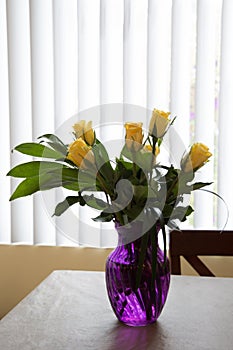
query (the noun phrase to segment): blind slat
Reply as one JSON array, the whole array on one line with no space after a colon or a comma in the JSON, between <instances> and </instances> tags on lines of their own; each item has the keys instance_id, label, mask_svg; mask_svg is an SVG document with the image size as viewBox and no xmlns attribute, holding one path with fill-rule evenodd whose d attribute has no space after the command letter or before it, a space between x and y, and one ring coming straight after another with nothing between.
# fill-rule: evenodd
<instances>
[{"instance_id":1,"label":"blind slat","mask_svg":"<svg viewBox=\"0 0 233 350\"><path fill-rule=\"evenodd\" d=\"M0 0L0 70L0 112L1 114L0 119L2 125L0 129L0 136L1 160L0 187L0 243L10 243L11 235L10 205L8 200L10 196L10 179L5 177L10 168L10 160L9 156L10 152L10 138L9 131L10 127L9 120L9 97L8 90L9 92L8 77L8 67L7 44L7 33L6 4L5 0Z\"/></svg>"},{"instance_id":2,"label":"blind slat","mask_svg":"<svg viewBox=\"0 0 233 350\"><path fill-rule=\"evenodd\" d=\"M100 123L100 111L99 107L100 99L100 1L92 0L79 0L78 3L78 80L78 119L92 120L94 129ZM78 207L79 215L79 243L89 245L98 246L100 241L100 224L91 220L99 214L93 209L86 207Z\"/></svg>"},{"instance_id":3,"label":"blind slat","mask_svg":"<svg viewBox=\"0 0 233 350\"><path fill-rule=\"evenodd\" d=\"M99 0L79 0L78 3L78 77L79 75L78 84L78 111L82 111L94 106L99 105L99 97L100 93L99 88L99 69L100 65L99 58L99 24L100 2Z\"/></svg>"},{"instance_id":4,"label":"blind slat","mask_svg":"<svg viewBox=\"0 0 233 350\"><path fill-rule=\"evenodd\" d=\"M123 0L101 0L100 3L100 122L99 137L108 151L110 157L119 153L119 143L123 135L123 110L122 106L123 98L123 34L124 2ZM100 246L112 246L116 245L116 235L113 223L104 223L100 225ZM102 200L105 200L105 196L103 196ZM98 214L96 211L96 217Z\"/></svg>"},{"instance_id":5,"label":"blind slat","mask_svg":"<svg viewBox=\"0 0 233 350\"><path fill-rule=\"evenodd\" d=\"M32 139L31 104L31 73L30 50L30 36L29 11L28 0L19 1L15 0L9 0L7 3L7 24L8 46L9 87L10 119L10 143L11 149L21 143ZM18 242L33 243L33 213L32 198L22 198L17 200L11 204L11 238L12 242ZM21 162L25 162L25 158L19 154L14 153L11 159L11 167ZM13 191L18 181L11 179L11 191Z\"/></svg>"},{"instance_id":6,"label":"blind slat","mask_svg":"<svg viewBox=\"0 0 233 350\"><path fill-rule=\"evenodd\" d=\"M226 201L229 211L229 218L227 228L230 229L233 227L233 212L232 195L233 191L232 174L233 169L232 164L232 154L231 147L232 141L233 119L231 116L231 112L233 109L233 46L232 36L233 28L233 22L232 18L233 10L233 2L230 0L224 0L223 4L222 19L222 30L221 59L220 90L219 113L218 124L219 128L218 147L218 192ZM218 202L218 227L222 228L225 222L226 214L226 209L222 202Z\"/></svg>"},{"instance_id":7,"label":"blind slat","mask_svg":"<svg viewBox=\"0 0 233 350\"><path fill-rule=\"evenodd\" d=\"M123 72L124 76L123 85L123 103L132 104L146 107L147 99L147 85L146 81L147 73L147 26L148 2L144 0L125 0L124 5L124 33Z\"/></svg>"},{"instance_id":8,"label":"blind slat","mask_svg":"<svg viewBox=\"0 0 233 350\"><path fill-rule=\"evenodd\" d=\"M72 121L69 119L77 112L78 80L77 62L78 62L77 50L78 46L77 39L77 1L73 0L57 0L53 2L53 27L54 49L54 122L55 132L63 141L68 143L72 141ZM78 235L78 228L77 219L72 211L68 211L62 216L53 220L56 226L56 245L73 245L69 238L77 239ZM56 199L56 203L63 201L67 195L67 191L60 188L55 190ZM50 212L54 212L52 207Z\"/></svg>"},{"instance_id":9,"label":"blind slat","mask_svg":"<svg viewBox=\"0 0 233 350\"><path fill-rule=\"evenodd\" d=\"M148 0L148 40L147 63L147 107L151 110L155 108L168 111L170 107L170 74L171 52L171 16L172 0ZM164 18L166 18L166 26L164 23Z\"/></svg>"},{"instance_id":10,"label":"blind slat","mask_svg":"<svg viewBox=\"0 0 233 350\"><path fill-rule=\"evenodd\" d=\"M204 0L197 3L197 56L196 91L195 137L196 141L205 143L213 153L214 150L215 113L215 87L216 67L217 41L217 14L219 10L218 6L221 2L215 1ZM195 212L194 219L195 227L213 227L214 211L213 205L214 197L202 192L197 192L195 195ZM214 173L214 156L210 162L201 170L199 175L202 181L213 181Z\"/></svg>"},{"instance_id":11,"label":"blind slat","mask_svg":"<svg viewBox=\"0 0 233 350\"><path fill-rule=\"evenodd\" d=\"M31 48L31 71L32 93L32 128L33 140L46 133L53 133L54 129L54 106L53 61L53 24L52 1L42 0L30 0L30 26ZM45 203L41 194L38 194L32 198L34 203L33 209L34 223L34 244L55 244L55 229L51 220L48 220L48 215L46 209L48 203ZM50 192L50 206L55 206L55 194ZM43 26L40 25L43 21Z\"/></svg>"},{"instance_id":12,"label":"blind slat","mask_svg":"<svg viewBox=\"0 0 233 350\"><path fill-rule=\"evenodd\" d=\"M171 99L170 108L172 116L177 116L175 124L175 130L177 130L177 134L171 133L170 143L171 155L174 161L178 162L177 166L179 166L179 161L186 148L190 145L190 134L189 130L190 116L191 86L191 76L193 60L192 59L195 54L194 48L195 28L195 23L196 19L195 12L195 1L174 0L172 8L172 40L171 51L172 49L171 58ZM179 137L179 142L177 142L177 137Z\"/></svg>"},{"instance_id":13,"label":"blind slat","mask_svg":"<svg viewBox=\"0 0 233 350\"><path fill-rule=\"evenodd\" d=\"M107 103L122 102L123 98L123 26L123 0L101 0L100 3L100 104Z\"/></svg>"}]
</instances>

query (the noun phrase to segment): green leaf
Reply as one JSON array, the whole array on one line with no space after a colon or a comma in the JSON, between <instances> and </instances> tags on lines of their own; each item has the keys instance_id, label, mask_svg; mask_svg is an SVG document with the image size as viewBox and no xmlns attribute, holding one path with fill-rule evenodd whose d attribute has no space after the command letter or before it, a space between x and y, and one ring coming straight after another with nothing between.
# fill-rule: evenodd
<instances>
[{"instance_id":1,"label":"green leaf","mask_svg":"<svg viewBox=\"0 0 233 350\"><path fill-rule=\"evenodd\" d=\"M136 162L139 167L145 171L143 172L150 172L154 165L153 164L154 159L155 159L153 154L151 153L153 152L145 152L143 149L136 153Z\"/></svg>"},{"instance_id":2,"label":"green leaf","mask_svg":"<svg viewBox=\"0 0 233 350\"><path fill-rule=\"evenodd\" d=\"M96 144L97 146L92 147L94 148L98 148L100 154L102 158L105 162L108 162L109 160L108 152L107 151L103 144L97 139L96 140Z\"/></svg>"},{"instance_id":3,"label":"green leaf","mask_svg":"<svg viewBox=\"0 0 233 350\"><path fill-rule=\"evenodd\" d=\"M134 220L143 212L144 208L143 206L138 204L139 205L134 205L130 208L127 208L127 218L131 220L130 221Z\"/></svg>"},{"instance_id":4,"label":"green leaf","mask_svg":"<svg viewBox=\"0 0 233 350\"><path fill-rule=\"evenodd\" d=\"M186 212L186 216L188 216L193 213L191 212L194 212L194 209L189 205L187 208Z\"/></svg>"},{"instance_id":5,"label":"green leaf","mask_svg":"<svg viewBox=\"0 0 233 350\"><path fill-rule=\"evenodd\" d=\"M69 207L77 203L79 203L82 198L80 197L82 196L67 196L65 200L57 204L56 209L55 207L55 211L53 215L54 216L59 216L63 214Z\"/></svg>"},{"instance_id":6,"label":"green leaf","mask_svg":"<svg viewBox=\"0 0 233 350\"><path fill-rule=\"evenodd\" d=\"M142 169L145 173L149 173L154 166L153 164L154 156L151 152L146 151L142 148L136 152L131 152L125 144L121 152L121 157L122 159L122 156L130 160L137 165L137 170Z\"/></svg>"},{"instance_id":7,"label":"green leaf","mask_svg":"<svg viewBox=\"0 0 233 350\"><path fill-rule=\"evenodd\" d=\"M170 123L169 127L172 126L175 121L177 117L178 116L175 116Z\"/></svg>"},{"instance_id":8,"label":"green leaf","mask_svg":"<svg viewBox=\"0 0 233 350\"><path fill-rule=\"evenodd\" d=\"M119 170L123 170L124 169L133 171L131 170L133 170L133 166L132 162L128 162L126 161L122 158L116 158L117 167L119 167Z\"/></svg>"},{"instance_id":9,"label":"green leaf","mask_svg":"<svg viewBox=\"0 0 233 350\"><path fill-rule=\"evenodd\" d=\"M82 195L83 199L87 205L95 209L101 210L105 209L109 207L107 203L104 201L98 198L94 197L93 193L92 195Z\"/></svg>"},{"instance_id":10,"label":"green leaf","mask_svg":"<svg viewBox=\"0 0 233 350\"><path fill-rule=\"evenodd\" d=\"M180 229L176 222L174 221L176 220L168 220L170 221L166 222L166 224L169 228L173 230L177 230L180 231Z\"/></svg>"},{"instance_id":11,"label":"green leaf","mask_svg":"<svg viewBox=\"0 0 233 350\"><path fill-rule=\"evenodd\" d=\"M179 219L179 221L183 222L185 221L187 216L188 216L194 211L192 207L189 205L185 207L183 206L179 206L175 207L171 215L172 219Z\"/></svg>"},{"instance_id":12,"label":"green leaf","mask_svg":"<svg viewBox=\"0 0 233 350\"><path fill-rule=\"evenodd\" d=\"M63 168L59 169L51 170L50 173L51 174L58 178L62 178L62 181L67 182L67 181L72 183L72 182L76 181L78 184L79 176L79 170L74 168L74 169L63 166Z\"/></svg>"},{"instance_id":13,"label":"green leaf","mask_svg":"<svg viewBox=\"0 0 233 350\"><path fill-rule=\"evenodd\" d=\"M74 204L79 203L81 204L79 205L84 205L86 204L96 209L103 209L103 207L107 207L107 203L101 200L96 198L92 195L90 196L86 195L82 196L80 195L78 196L70 196L66 197L66 199L58 204L55 209L55 211L53 215L58 216L59 216L65 212L68 208ZM111 214L107 214L108 217ZM105 215L102 215L102 219L104 216Z\"/></svg>"},{"instance_id":14,"label":"green leaf","mask_svg":"<svg viewBox=\"0 0 233 350\"><path fill-rule=\"evenodd\" d=\"M165 176L166 182L167 184L171 183L178 178L179 174L179 170L177 169L173 169L175 168L171 165L167 172Z\"/></svg>"},{"instance_id":15,"label":"green leaf","mask_svg":"<svg viewBox=\"0 0 233 350\"><path fill-rule=\"evenodd\" d=\"M66 189L73 191L77 191L76 192L80 191L80 188L78 183L76 182L70 182L68 183L63 183L62 186Z\"/></svg>"},{"instance_id":16,"label":"green leaf","mask_svg":"<svg viewBox=\"0 0 233 350\"><path fill-rule=\"evenodd\" d=\"M102 188L100 183L99 182L97 176L96 178L96 173L94 173L90 170L89 169L85 170L79 170L78 182L79 184L80 191L102 191Z\"/></svg>"},{"instance_id":17,"label":"green leaf","mask_svg":"<svg viewBox=\"0 0 233 350\"><path fill-rule=\"evenodd\" d=\"M58 183L60 187L61 186L66 187L69 185L75 186L72 184L76 183L75 187L75 191L80 190L79 181L79 170L76 168L72 168L74 169L64 166L56 169L52 169L46 174L52 177L54 183ZM40 174L41 181L40 182L42 187L41 188L42 190L46 189L46 178L43 177L44 173ZM57 187L59 186L54 186Z\"/></svg>"},{"instance_id":18,"label":"green leaf","mask_svg":"<svg viewBox=\"0 0 233 350\"><path fill-rule=\"evenodd\" d=\"M174 207L172 205L166 204L165 203L162 213L164 218L170 218L171 215L173 210L174 210Z\"/></svg>"},{"instance_id":19,"label":"green leaf","mask_svg":"<svg viewBox=\"0 0 233 350\"><path fill-rule=\"evenodd\" d=\"M53 162L39 161L34 161L26 163L25 163L18 165L9 171L7 175L8 176L16 177L21 178L25 178L30 177L37 176L41 173L49 172L53 170L60 170L60 171L66 167L62 164Z\"/></svg>"},{"instance_id":20,"label":"green leaf","mask_svg":"<svg viewBox=\"0 0 233 350\"><path fill-rule=\"evenodd\" d=\"M98 222L108 222L112 221L113 217L113 214L111 213L107 213L103 211L102 213L101 211L101 214L95 218L92 218L93 221Z\"/></svg>"},{"instance_id":21,"label":"green leaf","mask_svg":"<svg viewBox=\"0 0 233 350\"><path fill-rule=\"evenodd\" d=\"M64 187L70 184L73 184L75 180L78 176L78 169L73 169L63 168L61 172L60 168L59 171L55 170L51 171L47 173L42 173L37 176L27 178L20 183L10 198L12 200L32 194L38 191L43 191L62 186ZM78 185L78 181L76 189L77 191Z\"/></svg>"},{"instance_id":22,"label":"green leaf","mask_svg":"<svg viewBox=\"0 0 233 350\"><path fill-rule=\"evenodd\" d=\"M116 159L117 164L115 170L115 179L116 183L119 179L129 179L133 174L133 164L129 162L127 162L122 159Z\"/></svg>"},{"instance_id":23,"label":"green leaf","mask_svg":"<svg viewBox=\"0 0 233 350\"><path fill-rule=\"evenodd\" d=\"M112 181L114 177L114 172L110 162L108 154L105 148L102 143L98 140L96 140L96 146L95 144L92 148L92 150L94 154L96 166L99 172L108 183L112 183Z\"/></svg>"},{"instance_id":24,"label":"green leaf","mask_svg":"<svg viewBox=\"0 0 233 350\"><path fill-rule=\"evenodd\" d=\"M60 152L63 156L64 157L66 157L68 152L68 151L67 147L64 148L63 146L58 143L47 142L48 145L56 151Z\"/></svg>"},{"instance_id":25,"label":"green leaf","mask_svg":"<svg viewBox=\"0 0 233 350\"><path fill-rule=\"evenodd\" d=\"M122 160L123 156L131 161L133 161L133 158L135 154L135 151L133 154L126 145L124 145L121 151L120 157Z\"/></svg>"},{"instance_id":26,"label":"green leaf","mask_svg":"<svg viewBox=\"0 0 233 350\"><path fill-rule=\"evenodd\" d=\"M24 143L15 147L14 149L21 153L37 157L50 158L57 159L63 157L63 154L48 147L37 143Z\"/></svg>"},{"instance_id":27,"label":"green leaf","mask_svg":"<svg viewBox=\"0 0 233 350\"><path fill-rule=\"evenodd\" d=\"M47 140L52 142L55 143L59 143L65 147L66 147L64 143L63 143L61 139L59 139L56 135L52 134L43 134L45 135L40 135L42 136L38 137L38 140L43 139L47 139Z\"/></svg>"},{"instance_id":28,"label":"green leaf","mask_svg":"<svg viewBox=\"0 0 233 350\"><path fill-rule=\"evenodd\" d=\"M28 178L27 178L20 183L10 198L10 201L14 200L18 198L30 195L36 192L41 190L45 190L61 186L62 184L61 179L59 182L50 174L44 174L40 176L36 176Z\"/></svg>"},{"instance_id":29,"label":"green leaf","mask_svg":"<svg viewBox=\"0 0 233 350\"><path fill-rule=\"evenodd\" d=\"M193 183L195 184L191 185L193 189L193 190L197 190L201 188L212 184L213 182L204 183L200 182L196 182L198 183Z\"/></svg>"},{"instance_id":30,"label":"green leaf","mask_svg":"<svg viewBox=\"0 0 233 350\"><path fill-rule=\"evenodd\" d=\"M149 186L148 185L142 186L144 185L135 185L134 187L133 185L135 200L136 202L140 202L147 199L151 198L154 202L156 199L156 195L157 195L156 191Z\"/></svg>"},{"instance_id":31,"label":"green leaf","mask_svg":"<svg viewBox=\"0 0 233 350\"><path fill-rule=\"evenodd\" d=\"M46 134L39 137L38 136L38 140L42 140L40 141L43 142L45 141L43 139L47 140L46 142L55 150L59 152L65 156L66 156L67 152L67 147L56 135L52 134Z\"/></svg>"},{"instance_id":32,"label":"green leaf","mask_svg":"<svg viewBox=\"0 0 233 350\"><path fill-rule=\"evenodd\" d=\"M30 178L24 180L18 185L16 189L13 193L10 198L10 202L11 201L24 196L30 195L38 191L39 189L39 177L37 176Z\"/></svg>"}]
</instances>

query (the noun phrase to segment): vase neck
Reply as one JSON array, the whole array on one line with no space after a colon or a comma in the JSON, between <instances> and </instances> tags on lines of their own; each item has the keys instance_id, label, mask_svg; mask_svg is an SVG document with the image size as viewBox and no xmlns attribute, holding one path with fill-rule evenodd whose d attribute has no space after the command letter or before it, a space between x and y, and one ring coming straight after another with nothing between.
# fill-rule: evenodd
<instances>
[{"instance_id":1,"label":"vase neck","mask_svg":"<svg viewBox=\"0 0 233 350\"><path fill-rule=\"evenodd\" d=\"M143 223L141 222L135 222L131 223L123 226L118 224L119 223L115 223L115 227L118 233L118 246L127 245L132 245L141 247L140 246L142 237L146 234L143 230ZM154 233L152 229L152 233L156 235L156 242L157 240L157 235L159 231L160 227L155 226L154 229ZM151 242L151 241L150 237L148 237L148 243L150 246Z\"/></svg>"}]
</instances>

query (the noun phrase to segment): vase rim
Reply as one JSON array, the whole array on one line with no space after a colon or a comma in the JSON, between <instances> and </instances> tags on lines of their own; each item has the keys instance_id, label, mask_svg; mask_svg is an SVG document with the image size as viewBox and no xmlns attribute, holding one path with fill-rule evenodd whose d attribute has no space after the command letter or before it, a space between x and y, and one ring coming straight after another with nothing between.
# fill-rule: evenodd
<instances>
[{"instance_id":1,"label":"vase rim","mask_svg":"<svg viewBox=\"0 0 233 350\"><path fill-rule=\"evenodd\" d=\"M118 222L115 221L115 228L118 234L118 246L128 244L133 242L141 238L146 232L144 232L143 227L143 222L141 221L134 221L131 223L127 223L126 225L122 225ZM158 233L160 229L160 225L156 224L155 227L155 231L158 235Z\"/></svg>"}]
</instances>

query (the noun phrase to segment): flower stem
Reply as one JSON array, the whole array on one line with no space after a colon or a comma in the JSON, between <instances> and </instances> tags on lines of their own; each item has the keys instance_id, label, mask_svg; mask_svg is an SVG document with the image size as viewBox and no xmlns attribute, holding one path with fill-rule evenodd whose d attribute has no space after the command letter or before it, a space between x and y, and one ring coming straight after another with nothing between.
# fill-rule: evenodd
<instances>
[{"instance_id":1,"label":"flower stem","mask_svg":"<svg viewBox=\"0 0 233 350\"><path fill-rule=\"evenodd\" d=\"M111 194L109 190L108 190L102 177L98 172L97 174L97 178L100 183L100 185L102 186L103 192L104 190L106 197L108 194L111 198Z\"/></svg>"},{"instance_id":2,"label":"flower stem","mask_svg":"<svg viewBox=\"0 0 233 350\"><path fill-rule=\"evenodd\" d=\"M178 179L178 177L176 177L173 181L170 187L167 192L166 198L166 202L169 197L172 191L177 183Z\"/></svg>"},{"instance_id":3,"label":"flower stem","mask_svg":"<svg viewBox=\"0 0 233 350\"><path fill-rule=\"evenodd\" d=\"M132 153L133 167L133 176L136 177L137 177L137 173L136 162L134 161L136 161L135 157L135 153L133 151Z\"/></svg>"},{"instance_id":4,"label":"flower stem","mask_svg":"<svg viewBox=\"0 0 233 350\"><path fill-rule=\"evenodd\" d=\"M152 153L151 162L150 177L150 186L152 181L152 176L153 162L153 158L155 154L156 144L158 140L158 138L152 135Z\"/></svg>"}]
</instances>

